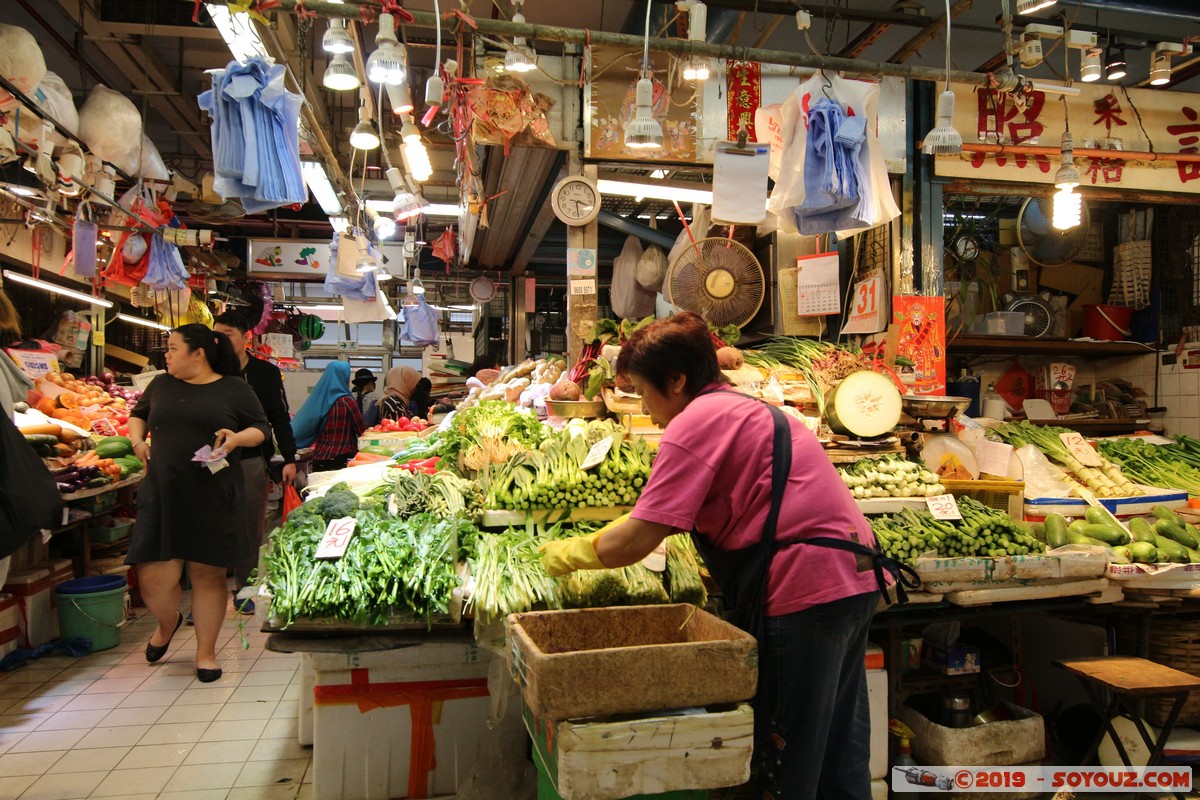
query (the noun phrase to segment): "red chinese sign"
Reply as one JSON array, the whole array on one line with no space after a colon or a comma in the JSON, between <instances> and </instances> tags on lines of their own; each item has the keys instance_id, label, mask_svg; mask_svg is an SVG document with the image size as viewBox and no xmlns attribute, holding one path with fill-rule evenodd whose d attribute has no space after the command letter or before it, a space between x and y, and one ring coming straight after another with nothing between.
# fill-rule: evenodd
<instances>
[{"instance_id":1,"label":"red chinese sign","mask_svg":"<svg viewBox=\"0 0 1200 800\"><path fill-rule=\"evenodd\" d=\"M978 106L977 125L979 140L1002 144L1038 144L1045 126L1038 120L1045 106L1045 93L1033 92L1020 98L1010 94L1001 94L992 90L983 90L976 93ZM1018 170L1032 164L1042 173L1050 173L1050 163L1048 157L1017 154L1011 157ZM974 153L971 160L972 166L977 169L989 160L983 153ZM1009 156L1001 155L994 159L996 165L1003 167L1009 163Z\"/></svg>"},{"instance_id":2,"label":"red chinese sign","mask_svg":"<svg viewBox=\"0 0 1200 800\"><path fill-rule=\"evenodd\" d=\"M1168 125L1167 132L1172 136L1177 137L1181 153L1195 153L1200 152L1200 148L1196 146L1200 139L1200 125L1197 121L1198 117L1197 111L1190 107L1184 106L1181 111L1188 124ZM1179 162L1177 166L1180 181L1186 183L1200 178L1200 163L1191 163Z\"/></svg>"},{"instance_id":3,"label":"red chinese sign","mask_svg":"<svg viewBox=\"0 0 1200 800\"><path fill-rule=\"evenodd\" d=\"M727 68L728 138L731 142L737 139L740 130L744 125L750 141L757 141L755 129L755 111L762 103L762 89L761 64L757 62L730 61Z\"/></svg>"},{"instance_id":4,"label":"red chinese sign","mask_svg":"<svg viewBox=\"0 0 1200 800\"><path fill-rule=\"evenodd\" d=\"M901 369L901 378L907 383L911 377L914 394L940 395L945 393L946 378L944 296L894 296L893 301L893 321L899 328L897 354L913 360L912 375L908 375L906 369Z\"/></svg>"}]
</instances>

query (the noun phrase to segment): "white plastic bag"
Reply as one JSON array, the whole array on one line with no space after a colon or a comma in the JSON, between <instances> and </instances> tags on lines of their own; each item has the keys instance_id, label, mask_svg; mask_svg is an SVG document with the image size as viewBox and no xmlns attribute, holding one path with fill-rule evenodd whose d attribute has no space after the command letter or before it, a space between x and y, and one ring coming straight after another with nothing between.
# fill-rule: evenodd
<instances>
[{"instance_id":1,"label":"white plastic bag","mask_svg":"<svg viewBox=\"0 0 1200 800\"><path fill-rule=\"evenodd\" d=\"M667 258L660 248L653 245L644 250L638 261L636 273L637 282L643 288L650 291L657 292L661 289L668 265Z\"/></svg>"},{"instance_id":2,"label":"white plastic bag","mask_svg":"<svg viewBox=\"0 0 1200 800\"><path fill-rule=\"evenodd\" d=\"M1024 495L1028 498L1055 497L1069 497L1074 495L1077 484L1070 480L1062 469L1051 463L1043 453L1031 444L1017 448L1016 453L1022 465L1025 485Z\"/></svg>"},{"instance_id":3,"label":"white plastic bag","mask_svg":"<svg viewBox=\"0 0 1200 800\"><path fill-rule=\"evenodd\" d=\"M36 38L24 28L6 24L0 24L0 73L20 91L28 97L47 74L44 58ZM7 92L0 89L0 110L7 111L15 108L20 104Z\"/></svg>"},{"instance_id":4,"label":"white plastic bag","mask_svg":"<svg viewBox=\"0 0 1200 800\"><path fill-rule=\"evenodd\" d=\"M96 156L115 165L123 171L131 173L137 171L140 151L142 144L142 121L135 105L120 93L98 84L91 92L79 112L79 136Z\"/></svg>"},{"instance_id":5,"label":"white plastic bag","mask_svg":"<svg viewBox=\"0 0 1200 800\"><path fill-rule=\"evenodd\" d=\"M618 317L625 319L638 319L653 314L655 293L646 290L637 283L637 272L638 262L643 252L639 239L629 235L619 256L614 260L611 290L611 308Z\"/></svg>"},{"instance_id":6,"label":"white plastic bag","mask_svg":"<svg viewBox=\"0 0 1200 800\"><path fill-rule=\"evenodd\" d=\"M146 180L167 181L171 180L171 175L162 158L157 148L151 140L143 134L139 157L139 165L137 169L137 176Z\"/></svg>"}]
</instances>

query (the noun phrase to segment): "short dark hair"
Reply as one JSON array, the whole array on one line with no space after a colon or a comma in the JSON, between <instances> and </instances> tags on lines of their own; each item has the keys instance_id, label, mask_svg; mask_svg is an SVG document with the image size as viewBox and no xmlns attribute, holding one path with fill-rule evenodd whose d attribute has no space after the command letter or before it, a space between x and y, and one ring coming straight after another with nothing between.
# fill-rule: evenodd
<instances>
[{"instance_id":1,"label":"short dark hair","mask_svg":"<svg viewBox=\"0 0 1200 800\"><path fill-rule=\"evenodd\" d=\"M220 375L238 375L241 371L241 364L228 337L213 330L202 324L190 323L178 327L173 331L182 337L190 352L199 349L204 351L209 366Z\"/></svg>"},{"instance_id":2,"label":"short dark hair","mask_svg":"<svg viewBox=\"0 0 1200 800\"><path fill-rule=\"evenodd\" d=\"M618 375L637 374L661 392L665 392L672 377L682 374L686 379L684 392L692 398L710 384L724 382L716 357L716 353L708 327L702 318L691 312L680 312L668 318L656 321L633 333L621 348L615 369Z\"/></svg>"},{"instance_id":3,"label":"short dark hair","mask_svg":"<svg viewBox=\"0 0 1200 800\"><path fill-rule=\"evenodd\" d=\"M477 357L470 366L465 377L475 377L481 370L497 368L498 362L496 358L489 353Z\"/></svg>"},{"instance_id":4,"label":"short dark hair","mask_svg":"<svg viewBox=\"0 0 1200 800\"><path fill-rule=\"evenodd\" d=\"M246 316L239 312L233 311L226 311L215 317L214 324L220 324L237 329L243 334L245 334L252 328Z\"/></svg>"}]
</instances>

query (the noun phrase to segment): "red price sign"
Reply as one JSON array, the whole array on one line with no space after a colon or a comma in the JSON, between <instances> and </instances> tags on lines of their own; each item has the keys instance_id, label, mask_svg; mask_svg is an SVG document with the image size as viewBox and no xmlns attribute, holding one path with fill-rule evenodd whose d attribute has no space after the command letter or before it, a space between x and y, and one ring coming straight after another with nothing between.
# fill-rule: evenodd
<instances>
[{"instance_id":1,"label":"red price sign","mask_svg":"<svg viewBox=\"0 0 1200 800\"><path fill-rule=\"evenodd\" d=\"M356 528L356 519L349 517L335 519L330 521L316 554L316 559L336 559L342 556L350 542Z\"/></svg>"},{"instance_id":2,"label":"red price sign","mask_svg":"<svg viewBox=\"0 0 1200 800\"><path fill-rule=\"evenodd\" d=\"M962 516L954 496L950 494L944 494L925 498L928 509L935 519L944 520L961 520Z\"/></svg>"}]
</instances>

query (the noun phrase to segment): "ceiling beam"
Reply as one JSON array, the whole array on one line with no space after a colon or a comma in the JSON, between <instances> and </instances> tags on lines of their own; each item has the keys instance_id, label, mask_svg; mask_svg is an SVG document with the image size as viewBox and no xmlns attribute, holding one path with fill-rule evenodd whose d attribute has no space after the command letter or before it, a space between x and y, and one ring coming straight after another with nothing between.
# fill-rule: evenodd
<instances>
[{"instance_id":1,"label":"ceiling beam","mask_svg":"<svg viewBox=\"0 0 1200 800\"><path fill-rule=\"evenodd\" d=\"M894 63L904 63L921 48L945 32L947 23L945 13L926 25L923 30L913 37L887 60ZM973 6L974 0L957 0L950 8L950 19L952 20L960 14Z\"/></svg>"},{"instance_id":2,"label":"ceiling beam","mask_svg":"<svg viewBox=\"0 0 1200 800\"><path fill-rule=\"evenodd\" d=\"M870 24L836 55L843 57L853 58L862 54L890 29L894 23L888 22L875 22ZM902 8L911 7L910 0L899 0L889 9L889 13L900 13ZM910 13L913 18L922 24L926 21L921 19L921 15Z\"/></svg>"},{"instance_id":3,"label":"ceiling beam","mask_svg":"<svg viewBox=\"0 0 1200 800\"><path fill-rule=\"evenodd\" d=\"M134 89L145 91L148 104L164 118L173 130L180 131L182 137L198 154L207 159L212 156L209 130L202 120L199 108L191 98L184 99L174 77L144 42L133 44L120 44L98 41L95 46L132 85ZM94 33L105 30L104 24L96 15L91 5L80 0L53 0L69 19L82 21L82 33Z\"/></svg>"}]
</instances>

